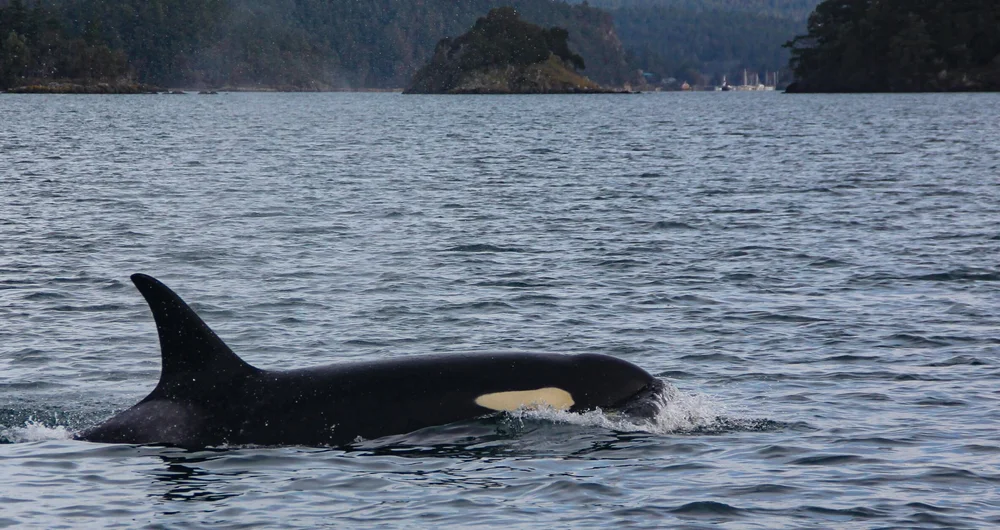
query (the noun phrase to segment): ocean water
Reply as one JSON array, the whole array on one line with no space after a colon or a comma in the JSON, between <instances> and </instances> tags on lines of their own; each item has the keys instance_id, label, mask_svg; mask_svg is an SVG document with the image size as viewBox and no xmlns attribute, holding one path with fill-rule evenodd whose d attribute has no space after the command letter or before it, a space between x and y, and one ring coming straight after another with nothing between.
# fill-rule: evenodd
<instances>
[{"instance_id":1,"label":"ocean water","mask_svg":"<svg viewBox=\"0 0 1000 530\"><path fill-rule=\"evenodd\" d=\"M0 96L0 527L370 527L663 528L985 528L1000 521L1000 95L820 95L672 93L625 96L404 96L397 94L223 94L216 96ZM155 275L183 296L239 355L256 366L277 369L434 353L510 350L608 354L634 362L670 383L669 398L653 423L634 423L600 413L518 412L335 448L224 447L202 450L73 442L70 435L138 401L155 386L160 367L153 318L127 277L135 271Z\"/></svg>"}]
</instances>

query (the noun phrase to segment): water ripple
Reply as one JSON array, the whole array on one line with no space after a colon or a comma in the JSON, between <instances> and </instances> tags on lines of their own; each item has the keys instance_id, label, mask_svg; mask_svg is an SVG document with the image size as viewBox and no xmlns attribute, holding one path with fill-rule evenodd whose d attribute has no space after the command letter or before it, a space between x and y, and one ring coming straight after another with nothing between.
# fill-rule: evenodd
<instances>
[{"instance_id":1,"label":"water ripple","mask_svg":"<svg viewBox=\"0 0 1000 530\"><path fill-rule=\"evenodd\" d=\"M355 527L661 527L987 528L1000 522L997 363L1000 336L996 204L1000 204L1000 105L995 94L809 96L663 93L628 97L403 97L397 94L220 94L217 98L0 95L0 477L0 527L350 526ZM673 394L654 421L641 424L598 412L572 416L551 411L490 417L336 449L233 447L194 452L165 447L106 446L72 441L71 434L141 399L157 383L157 329L127 278L133 271L157 275L191 302L235 351L260 367L289 368L404 355L508 349L617 355L672 381Z\"/></svg>"}]
</instances>

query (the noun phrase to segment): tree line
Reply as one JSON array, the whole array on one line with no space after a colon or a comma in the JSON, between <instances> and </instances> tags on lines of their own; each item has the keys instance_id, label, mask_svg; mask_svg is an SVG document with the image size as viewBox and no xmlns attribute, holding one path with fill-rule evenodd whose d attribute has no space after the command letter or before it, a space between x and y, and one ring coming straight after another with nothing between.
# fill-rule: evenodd
<instances>
[{"instance_id":1,"label":"tree line","mask_svg":"<svg viewBox=\"0 0 1000 530\"><path fill-rule=\"evenodd\" d=\"M812 92L889 92L979 90L1000 90L1000 3L995 0L827 0L819 4L809 19L806 33L791 40L787 45L791 51L791 62L797 81L789 90Z\"/></svg>"},{"instance_id":2,"label":"tree line","mask_svg":"<svg viewBox=\"0 0 1000 530\"><path fill-rule=\"evenodd\" d=\"M629 73L622 46L615 34L610 14L600 9L545 0L353 0L333 2L329 0L8 0L0 0L0 89L35 79L78 78L100 79L130 75L143 82L166 86L247 87L261 86L295 89L387 88L407 86L415 71L429 59L437 42L443 37L461 34L491 8L511 5L534 24L567 28L570 48L587 59L588 75L605 84L622 84Z\"/></svg>"},{"instance_id":3,"label":"tree line","mask_svg":"<svg viewBox=\"0 0 1000 530\"><path fill-rule=\"evenodd\" d=\"M111 49L91 28L80 33L68 31L64 18L55 12L40 6L27 6L20 0L12 0L5 5L0 5L0 88L5 88L38 79L96 80L105 81L126 77L129 72L127 56L119 49Z\"/></svg>"}]
</instances>

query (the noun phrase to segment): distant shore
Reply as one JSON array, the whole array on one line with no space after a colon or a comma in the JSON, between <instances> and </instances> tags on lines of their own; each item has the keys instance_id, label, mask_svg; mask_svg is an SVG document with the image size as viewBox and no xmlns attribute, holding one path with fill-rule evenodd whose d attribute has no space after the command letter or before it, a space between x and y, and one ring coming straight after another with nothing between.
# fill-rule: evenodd
<instances>
[{"instance_id":1,"label":"distant shore","mask_svg":"<svg viewBox=\"0 0 1000 530\"><path fill-rule=\"evenodd\" d=\"M140 83L103 83L48 82L50 83L38 83L8 88L6 93L37 94L154 94L164 91L161 87Z\"/></svg>"},{"instance_id":2,"label":"distant shore","mask_svg":"<svg viewBox=\"0 0 1000 530\"><path fill-rule=\"evenodd\" d=\"M33 94L124 94L215 94L223 92L266 92L285 93L308 92L402 92L404 88L316 88L248 86L199 87L178 87L170 88L141 83L110 83L102 82L98 83L56 81L44 83L36 83L9 88L5 90L0 90L0 93Z\"/></svg>"},{"instance_id":3,"label":"distant shore","mask_svg":"<svg viewBox=\"0 0 1000 530\"><path fill-rule=\"evenodd\" d=\"M405 88L341 88L307 89L280 87L232 87L208 88L167 88L150 85L138 85L134 87L123 87L101 83L97 84L50 83L19 86L0 91L0 94L76 94L80 95L107 94L132 95L139 94L178 94L261 93L405 93ZM625 88L601 87L597 89L566 90L563 94L638 94L644 91ZM469 90L455 94L476 95L491 95L542 94L551 92L509 92L482 90Z\"/></svg>"}]
</instances>

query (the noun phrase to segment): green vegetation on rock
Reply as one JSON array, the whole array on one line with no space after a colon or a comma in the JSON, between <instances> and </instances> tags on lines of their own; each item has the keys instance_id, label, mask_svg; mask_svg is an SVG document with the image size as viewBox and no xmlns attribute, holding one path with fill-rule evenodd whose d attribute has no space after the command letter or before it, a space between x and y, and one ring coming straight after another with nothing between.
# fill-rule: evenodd
<instances>
[{"instance_id":1,"label":"green vegetation on rock","mask_svg":"<svg viewBox=\"0 0 1000 530\"><path fill-rule=\"evenodd\" d=\"M407 93L554 93L603 91L599 85L576 73L575 69L583 69L585 65L583 58L570 50L567 41L569 34L565 29L556 27L546 29L522 20L512 7L492 9L487 16L478 19L470 31L454 39L446 38L440 41L430 62L416 73Z\"/></svg>"},{"instance_id":2,"label":"green vegetation on rock","mask_svg":"<svg viewBox=\"0 0 1000 530\"><path fill-rule=\"evenodd\" d=\"M995 0L825 0L809 18L808 33L794 39L786 45L791 48L791 62L797 81L787 89L791 92L884 92L1000 90L1000 3Z\"/></svg>"}]
</instances>

